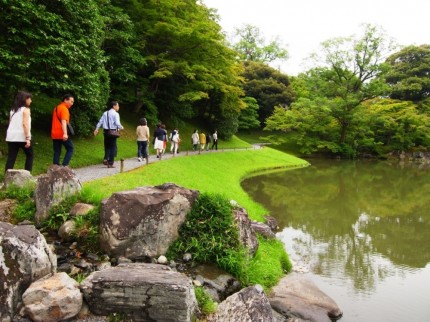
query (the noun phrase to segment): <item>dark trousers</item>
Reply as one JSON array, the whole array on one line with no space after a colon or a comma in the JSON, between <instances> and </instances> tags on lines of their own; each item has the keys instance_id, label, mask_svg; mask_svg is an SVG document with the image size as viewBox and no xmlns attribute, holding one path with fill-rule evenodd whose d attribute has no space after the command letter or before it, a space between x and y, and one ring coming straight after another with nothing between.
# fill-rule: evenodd
<instances>
[{"instance_id":1,"label":"dark trousers","mask_svg":"<svg viewBox=\"0 0 430 322\"><path fill-rule=\"evenodd\" d=\"M212 150L214 147L215 146L216 151L218 147L217 142L217 140L214 140L212 146Z\"/></svg>"},{"instance_id":2,"label":"dark trousers","mask_svg":"<svg viewBox=\"0 0 430 322\"><path fill-rule=\"evenodd\" d=\"M109 165L113 165L114 163L115 156L117 155L117 137L107 136L108 130L104 130L104 137L105 157L105 161L106 159Z\"/></svg>"},{"instance_id":3,"label":"dark trousers","mask_svg":"<svg viewBox=\"0 0 430 322\"><path fill-rule=\"evenodd\" d=\"M33 162L34 158L33 151L33 143L32 141L30 147L26 148L26 146L25 148L26 142L7 142L8 144L8 155L5 167L5 172L9 169L13 169L16 161L19 150L19 149L23 149L24 152L26 157L25 166L25 170L32 171Z\"/></svg>"},{"instance_id":4,"label":"dark trousers","mask_svg":"<svg viewBox=\"0 0 430 322\"><path fill-rule=\"evenodd\" d=\"M64 146L66 150L66 153L63 160L62 165L64 166L68 166L72 157L74 151L74 147L72 142L70 138L68 140L64 141L61 139L53 139L53 149L54 151L53 164L60 165L60 158L62 146Z\"/></svg>"},{"instance_id":5,"label":"dark trousers","mask_svg":"<svg viewBox=\"0 0 430 322\"><path fill-rule=\"evenodd\" d=\"M148 156L147 150L148 142L149 141L137 141L138 149L138 157L140 157L147 158Z\"/></svg>"}]
</instances>

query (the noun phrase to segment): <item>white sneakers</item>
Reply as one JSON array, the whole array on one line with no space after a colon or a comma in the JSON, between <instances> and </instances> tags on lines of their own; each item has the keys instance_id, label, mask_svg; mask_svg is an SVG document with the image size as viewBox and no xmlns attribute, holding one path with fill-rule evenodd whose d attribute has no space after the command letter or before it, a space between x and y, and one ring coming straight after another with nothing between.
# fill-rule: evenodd
<instances>
[{"instance_id":1,"label":"white sneakers","mask_svg":"<svg viewBox=\"0 0 430 322\"><path fill-rule=\"evenodd\" d=\"M138 161L141 162L142 160L142 158L140 157L138 157Z\"/></svg>"}]
</instances>

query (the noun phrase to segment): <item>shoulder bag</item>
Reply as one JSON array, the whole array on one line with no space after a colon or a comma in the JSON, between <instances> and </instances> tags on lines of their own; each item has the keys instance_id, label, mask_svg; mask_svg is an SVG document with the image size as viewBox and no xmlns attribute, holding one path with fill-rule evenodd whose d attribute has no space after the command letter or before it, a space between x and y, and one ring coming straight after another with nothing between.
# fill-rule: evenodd
<instances>
[{"instance_id":1,"label":"shoulder bag","mask_svg":"<svg viewBox=\"0 0 430 322\"><path fill-rule=\"evenodd\" d=\"M109 115L109 111L108 111L106 116L107 116L108 125L109 129L108 128L107 136L112 137L120 137L120 133L119 133L118 129L110 129Z\"/></svg>"},{"instance_id":2,"label":"shoulder bag","mask_svg":"<svg viewBox=\"0 0 430 322\"><path fill-rule=\"evenodd\" d=\"M73 127L71 126L72 125L68 123L66 124L67 128L67 132L68 136L70 136L75 135L75 133ZM62 123L60 118L58 116L57 111L57 107L55 112L58 119L61 125L61 123Z\"/></svg>"}]
</instances>

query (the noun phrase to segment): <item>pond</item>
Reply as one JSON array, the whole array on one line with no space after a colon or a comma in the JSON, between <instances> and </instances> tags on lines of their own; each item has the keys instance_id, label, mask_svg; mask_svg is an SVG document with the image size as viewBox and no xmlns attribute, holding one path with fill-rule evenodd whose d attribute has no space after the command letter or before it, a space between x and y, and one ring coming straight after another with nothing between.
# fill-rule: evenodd
<instances>
[{"instance_id":1,"label":"pond","mask_svg":"<svg viewBox=\"0 0 430 322\"><path fill-rule=\"evenodd\" d=\"M276 236L285 243L287 251L297 270L307 275L327 294L335 300L344 313L341 322L360 321L373 322L402 321L415 322L430 321L430 169L421 165L368 161L311 160L311 167L293 170L269 172L244 180L242 186L254 200L264 205L279 222L280 229Z\"/></svg>"}]
</instances>

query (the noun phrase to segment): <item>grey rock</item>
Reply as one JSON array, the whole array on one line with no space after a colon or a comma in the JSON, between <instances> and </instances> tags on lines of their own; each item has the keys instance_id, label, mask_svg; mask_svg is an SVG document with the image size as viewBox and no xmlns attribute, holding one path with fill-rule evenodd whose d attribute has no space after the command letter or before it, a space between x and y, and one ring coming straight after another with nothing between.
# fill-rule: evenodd
<instances>
[{"instance_id":1,"label":"grey rock","mask_svg":"<svg viewBox=\"0 0 430 322\"><path fill-rule=\"evenodd\" d=\"M271 229L274 232L279 228L277 220L273 216L267 215L264 216L265 222Z\"/></svg>"},{"instance_id":2,"label":"grey rock","mask_svg":"<svg viewBox=\"0 0 430 322\"><path fill-rule=\"evenodd\" d=\"M254 221L251 224L251 226L254 232L257 233L258 233L268 239L275 239L276 237L276 236L269 226L263 223Z\"/></svg>"},{"instance_id":3,"label":"grey rock","mask_svg":"<svg viewBox=\"0 0 430 322\"><path fill-rule=\"evenodd\" d=\"M72 169L68 167L64 167L53 165L48 170L47 174L38 177L35 193L36 212L35 217L36 224L40 226L43 221L47 218L50 209L65 199L79 192L82 188L81 184Z\"/></svg>"},{"instance_id":4,"label":"grey rock","mask_svg":"<svg viewBox=\"0 0 430 322\"><path fill-rule=\"evenodd\" d=\"M208 319L209 322L273 322L273 318L272 309L268 300L265 295L261 286L257 285L248 287L230 296L226 300L219 304L218 308L215 314Z\"/></svg>"},{"instance_id":5,"label":"grey rock","mask_svg":"<svg viewBox=\"0 0 430 322\"><path fill-rule=\"evenodd\" d=\"M72 220L68 220L64 222L60 227L57 234L63 241L69 241L73 239L73 232L75 231L76 225L74 221Z\"/></svg>"},{"instance_id":6,"label":"grey rock","mask_svg":"<svg viewBox=\"0 0 430 322\"><path fill-rule=\"evenodd\" d=\"M10 169L5 172L4 180L4 184L6 188L12 185L16 186L20 188L27 187L34 187L36 184L36 180L31 174L29 171L20 169L16 170L14 169Z\"/></svg>"},{"instance_id":7,"label":"grey rock","mask_svg":"<svg viewBox=\"0 0 430 322\"><path fill-rule=\"evenodd\" d=\"M246 210L243 208L233 208L233 215L239 231L239 236L242 243L248 251L251 256L255 255L259 245L258 241L254 232L251 227L251 220L250 220Z\"/></svg>"},{"instance_id":8,"label":"grey rock","mask_svg":"<svg viewBox=\"0 0 430 322\"><path fill-rule=\"evenodd\" d=\"M32 225L28 225L16 226L8 223L0 222L0 321L6 321L11 320L15 315L17 309L21 303L23 293L31 283L45 276L56 272L56 257L47 243L43 235Z\"/></svg>"},{"instance_id":9,"label":"grey rock","mask_svg":"<svg viewBox=\"0 0 430 322\"><path fill-rule=\"evenodd\" d=\"M140 187L133 190L115 193L109 198L102 202L100 221L101 235L100 239L101 247L109 256L124 256L128 258L137 260L147 257L156 257L164 255L170 245L179 235L179 229L185 220L186 216L199 193L193 190L182 188L176 185L167 183L163 185L154 187Z\"/></svg>"},{"instance_id":10,"label":"grey rock","mask_svg":"<svg viewBox=\"0 0 430 322\"><path fill-rule=\"evenodd\" d=\"M77 216L86 215L95 208L94 206L90 204L80 203L76 203L72 208L69 213L72 216Z\"/></svg>"},{"instance_id":11,"label":"grey rock","mask_svg":"<svg viewBox=\"0 0 430 322\"><path fill-rule=\"evenodd\" d=\"M99 315L108 315L115 312L122 312L134 321L191 321L194 316L197 304L191 280L183 274L175 272L165 265L138 263L125 264L92 273L81 284L81 289L92 312Z\"/></svg>"},{"instance_id":12,"label":"grey rock","mask_svg":"<svg viewBox=\"0 0 430 322\"><path fill-rule=\"evenodd\" d=\"M304 276L299 274L291 273L285 277L273 288L271 293L268 298L273 309L284 316L292 318L300 318L315 322L329 322L338 319L342 316L342 312L333 299L320 290L311 280Z\"/></svg>"},{"instance_id":13,"label":"grey rock","mask_svg":"<svg viewBox=\"0 0 430 322\"><path fill-rule=\"evenodd\" d=\"M25 306L25 313L34 321L46 322L51 321L61 321L66 320L75 316L80 312L83 301L83 297L79 289L79 284L65 273L55 273L52 277L45 277L31 284L29 288L24 293L22 298Z\"/></svg>"}]
</instances>

